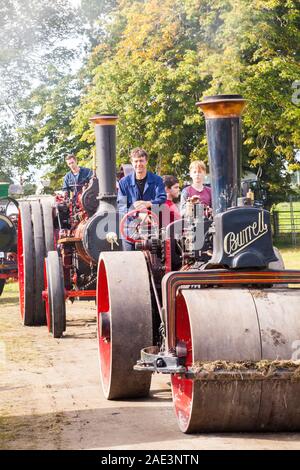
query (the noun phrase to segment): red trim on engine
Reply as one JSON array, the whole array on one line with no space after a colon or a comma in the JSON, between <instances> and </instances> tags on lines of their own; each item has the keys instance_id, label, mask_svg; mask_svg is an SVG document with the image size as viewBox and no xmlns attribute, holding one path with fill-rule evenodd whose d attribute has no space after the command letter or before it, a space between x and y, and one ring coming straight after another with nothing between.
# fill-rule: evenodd
<instances>
[{"instance_id":1,"label":"red trim on engine","mask_svg":"<svg viewBox=\"0 0 300 470\"><path fill-rule=\"evenodd\" d=\"M4 273L0 273L0 279L11 279L11 278L15 280L19 279L18 278L18 272L16 271L11 271L13 272Z\"/></svg>"},{"instance_id":2,"label":"red trim on engine","mask_svg":"<svg viewBox=\"0 0 300 470\"><path fill-rule=\"evenodd\" d=\"M91 297L96 298L96 290L65 290L65 299L70 298L76 298L83 297L81 298L87 297Z\"/></svg>"}]
</instances>

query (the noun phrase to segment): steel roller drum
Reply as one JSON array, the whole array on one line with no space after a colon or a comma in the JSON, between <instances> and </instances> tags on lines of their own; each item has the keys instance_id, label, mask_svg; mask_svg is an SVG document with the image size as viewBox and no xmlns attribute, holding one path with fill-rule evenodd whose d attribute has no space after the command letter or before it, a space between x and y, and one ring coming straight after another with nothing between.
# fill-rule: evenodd
<instances>
[{"instance_id":1,"label":"steel roller drum","mask_svg":"<svg viewBox=\"0 0 300 470\"><path fill-rule=\"evenodd\" d=\"M300 355L300 295L298 289L283 288L258 290L218 288L214 289L183 289L177 299L176 310L176 340L186 342L187 349L186 365L191 366L203 361L226 361L232 363L252 362L259 365L262 360L273 361L291 361L297 359L297 347ZM284 374L276 379L272 378L258 378L250 375L229 379L226 375L219 374L212 380L194 380L181 375L172 375L172 387L175 410L181 430L185 432L200 432L294 430L300 430L300 380L294 375Z\"/></svg>"}]
</instances>

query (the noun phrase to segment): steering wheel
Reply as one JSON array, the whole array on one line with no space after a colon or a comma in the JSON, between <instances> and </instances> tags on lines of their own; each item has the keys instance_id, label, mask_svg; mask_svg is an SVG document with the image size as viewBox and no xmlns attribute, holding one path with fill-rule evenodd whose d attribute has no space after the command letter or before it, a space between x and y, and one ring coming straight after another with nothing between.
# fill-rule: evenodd
<instances>
[{"instance_id":1,"label":"steering wheel","mask_svg":"<svg viewBox=\"0 0 300 470\"><path fill-rule=\"evenodd\" d=\"M157 215L148 209L144 208L144 209L137 210L135 209L127 213L122 219L120 223L120 233L124 239L132 243L142 242L145 238L141 238L141 233L143 230L147 234L149 234L149 229L158 229L159 225L159 220ZM140 218L140 214L144 214L144 216Z\"/></svg>"}]
</instances>

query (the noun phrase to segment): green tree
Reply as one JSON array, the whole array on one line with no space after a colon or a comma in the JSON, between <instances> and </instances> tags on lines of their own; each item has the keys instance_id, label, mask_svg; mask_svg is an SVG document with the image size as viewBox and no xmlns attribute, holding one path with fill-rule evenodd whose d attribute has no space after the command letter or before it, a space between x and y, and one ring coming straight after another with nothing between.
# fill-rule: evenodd
<instances>
[{"instance_id":1,"label":"green tree","mask_svg":"<svg viewBox=\"0 0 300 470\"><path fill-rule=\"evenodd\" d=\"M15 140L13 139L11 129L9 125L1 123L0 126L0 134L2 137L0 140L0 182L10 182L12 175L11 169L9 163L13 157L14 153L15 144Z\"/></svg>"},{"instance_id":2,"label":"green tree","mask_svg":"<svg viewBox=\"0 0 300 470\"><path fill-rule=\"evenodd\" d=\"M94 112L114 112L119 115L118 136L118 152L119 162L126 160L131 148L138 145L144 146L150 153L152 168L161 173L175 173L181 176L188 166L190 156L196 156L200 152L197 145L200 131L204 132L204 126L195 104L207 84L199 76L199 59L196 49L196 43L191 30L194 26L194 19L189 23L182 2L166 0L162 3L157 0L150 0L146 2L123 1L115 17L115 23L110 27L113 37L117 29L119 41L115 43L110 36L103 47L96 47L91 56L90 69L92 80L82 100L74 121L75 131L82 139L91 144L94 138L92 129L87 122ZM99 53L101 58L99 65L95 65Z\"/></svg>"},{"instance_id":3,"label":"green tree","mask_svg":"<svg viewBox=\"0 0 300 470\"><path fill-rule=\"evenodd\" d=\"M0 77L1 81L0 112L3 121L9 122L10 139L14 144L14 153L9 161L19 175L23 175L46 162L52 165L55 178L63 171L62 159L64 153L75 150L85 145L72 135L69 121L72 117L72 111L78 102L82 82L87 83L81 71L75 72L91 47L94 39L99 39L103 32L104 14L108 14L109 10L115 6L115 0L103 0L81 1L82 5L76 9L72 8L69 0L10 0L6 1L0 0L0 9L2 13L0 17ZM4 145L8 138L6 134L0 130L0 142Z\"/></svg>"},{"instance_id":4,"label":"green tree","mask_svg":"<svg viewBox=\"0 0 300 470\"><path fill-rule=\"evenodd\" d=\"M18 129L19 138L19 142L23 141L27 143L31 163L38 167L46 164L51 166L52 169L48 175L59 184L60 179L66 170L64 158L67 153L77 153L82 145L79 140L72 132L70 124L73 114L73 110L79 102L80 86L80 82L72 76L63 76L59 77L54 77L50 86L42 85L35 89L27 99L22 102L22 112L26 124Z\"/></svg>"},{"instance_id":5,"label":"green tree","mask_svg":"<svg viewBox=\"0 0 300 470\"><path fill-rule=\"evenodd\" d=\"M292 102L293 82L300 78L300 2L292 1L229 0L216 3L192 0L193 8L190 12L191 16L198 8L206 9L205 14L200 18L201 24L205 23L207 41L201 44L199 51L205 58L201 65L201 75L210 79L210 86L206 94L225 93L240 93L247 99L248 103L244 116L244 167L262 168L262 178L268 189L270 202L278 198L283 198L290 189L290 174L288 170L300 167L295 162L295 154L300 145L300 132L299 128L300 108ZM204 18L210 18L209 23Z\"/></svg>"},{"instance_id":6,"label":"green tree","mask_svg":"<svg viewBox=\"0 0 300 470\"><path fill-rule=\"evenodd\" d=\"M118 156L121 161L127 157L130 148L136 145L143 145L149 150L152 157L153 167L163 172L185 173L190 159L197 157L206 159L207 151L203 117L194 109L194 103L203 95L222 93L241 93L249 101L244 116L244 168L262 169L263 181L266 185L272 198L283 197L289 187L290 176L288 169L296 169L295 152L299 147L299 106L292 103L293 82L299 78L299 51L300 37L299 2L272 0L188 0L169 2L123 0L114 15L105 42L94 48L87 71L89 77L88 86L74 120L75 132L89 144L93 144L93 132L88 123L89 117L96 111L108 112L115 111L120 115Z\"/></svg>"},{"instance_id":7,"label":"green tree","mask_svg":"<svg viewBox=\"0 0 300 470\"><path fill-rule=\"evenodd\" d=\"M292 102L293 84L300 76L299 64L300 22L299 2L291 0L166 0L162 2L155 0L83 0L81 9L76 12L79 23L76 34L80 34L88 59L81 70L72 75L66 66L69 55L49 46L49 53L44 63L47 67L39 67L41 82L25 91L25 100L11 112L18 124L17 144L19 162L50 162L59 176L62 172L62 153L75 149L84 163L88 161L95 134L88 120L96 112L114 112L119 114L118 137L118 162L125 161L132 147L142 145L150 152L152 168L162 173L174 173L184 178L191 158L208 158L203 116L194 105L204 95L219 93L242 93L249 103L244 114L243 149L245 168L262 169L263 179L272 198L283 197L289 187L289 169L300 167L295 161L295 151L300 148L299 105ZM59 37L60 23L58 19L49 24L51 38ZM48 44L42 31L40 44ZM37 52L42 49L30 49L29 41L25 50ZM67 0L57 1L52 4L66 5ZM9 0L10 4L16 4L26 0ZM31 76L26 71L24 80ZM66 28L66 34L75 32Z\"/></svg>"},{"instance_id":8,"label":"green tree","mask_svg":"<svg viewBox=\"0 0 300 470\"><path fill-rule=\"evenodd\" d=\"M26 140L24 134L21 129L32 123L26 123L27 115L36 113L36 109L32 108L24 111L24 100L28 97L33 89L50 80L54 69L57 77L67 72L78 48L75 41L80 34L80 23L74 10L70 6L69 0L0 0L0 78L1 82L0 101L0 115L2 122L7 122L8 126L2 126L0 130L0 145L3 149L9 139L10 147L6 152L10 152L10 157L5 167L5 172L10 175L14 167L14 173L23 174L38 161L37 154L31 149L31 142ZM73 42L67 41L72 38Z\"/></svg>"}]
</instances>

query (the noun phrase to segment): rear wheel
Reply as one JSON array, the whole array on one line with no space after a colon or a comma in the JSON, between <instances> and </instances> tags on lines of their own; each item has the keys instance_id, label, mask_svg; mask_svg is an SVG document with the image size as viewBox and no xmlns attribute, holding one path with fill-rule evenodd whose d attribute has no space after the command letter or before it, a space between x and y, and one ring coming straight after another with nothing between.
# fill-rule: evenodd
<instances>
[{"instance_id":1,"label":"rear wheel","mask_svg":"<svg viewBox=\"0 0 300 470\"><path fill-rule=\"evenodd\" d=\"M45 304L48 330L52 332L54 338L60 338L66 329L66 312L65 305L64 284L63 271L61 261L56 251L50 251L45 261L45 286L47 290L47 295L45 300Z\"/></svg>"},{"instance_id":2,"label":"rear wheel","mask_svg":"<svg viewBox=\"0 0 300 470\"><path fill-rule=\"evenodd\" d=\"M24 325L29 326L35 325L34 306L35 299L34 282L34 245L30 203L28 200L20 203L19 207L18 230L18 246L17 250L18 258L18 273L19 285L20 309L21 317Z\"/></svg>"},{"instance_id":3,"label":"rear wheel","mask_svg":"<svg viewBox=\"0 0 300 470\"><path fill-rule=\"evenodd\" d=\"M42 214L39 201L25 201L20 203L19 209L18 232L18 269L21 315L24 325L31 326L44 325L46 322L45 309L42 301L43 281L43 264L45 253L45 249Z\"/></svg>"},{"instance_id":4,"label":"rear wheel","mask_svg":"<svg viewBox=\"0 0 300 470\"><path fill-rule=\"evenodd\" d=\"M32 228L33 232L34 258L34 311L35 325L46 325L46 320L45 307L42 299L42 295L44 284L44 271L45 245L41 207L39 201L32 201L31 206Z\"/></svg>"},{"instance_id":5,"label":"rear wheel","mask_svg":"<svg viewBox=\"0 0 300 470\"><path fill-rule=\"evenodd\" d=\"M151 372L134 372L133 367L140 356L141 349L152 344L152 322L151 299L148 272L146 262L142 252L122 253L118 252L108 253L103 252L100 257L98 265L97 292L97 306L98 338L101 378L104 395L108 399L143 397L148 395L151 383Z\"/></svg>"},{"instance_id":6,"label":"rear wheel","mask_svg":"<svg viewBox=\"0 0 300 470\"><path fill-rule=\"evenodd\" d=\"M44 237L46 254L50 251L54 251L55 249L55 240L53 220L53 210L52 203L51 201L46 199L47 200L41 200L41 205L43 220Z\"/></svg>"}]
</instances>

